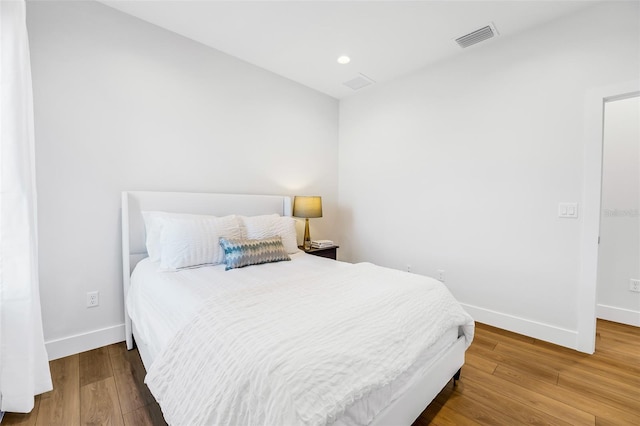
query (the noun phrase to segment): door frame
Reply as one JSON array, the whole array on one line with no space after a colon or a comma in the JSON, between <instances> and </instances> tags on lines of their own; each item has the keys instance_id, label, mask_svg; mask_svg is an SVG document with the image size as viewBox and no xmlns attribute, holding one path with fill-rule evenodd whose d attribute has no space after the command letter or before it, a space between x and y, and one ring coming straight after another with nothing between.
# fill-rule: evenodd
<instances>
[{"instance_id":1,"label":"door frame","mask_svg":"<svg viewBox=\"0 0 640 426\"><path fill-rule=\"evenodd\" d=\"M580 252L580 269L578 286L578 328L576 349L582 352L592 354L595 350L597 287L598 246L601 212L602 170L604 118L604 105L608 102L624 99L640 95L640 81L633 80L622 83L592 89L586 94L585 101L583 195L581 214L582 218Z\"/></svg>"}]
</instances>

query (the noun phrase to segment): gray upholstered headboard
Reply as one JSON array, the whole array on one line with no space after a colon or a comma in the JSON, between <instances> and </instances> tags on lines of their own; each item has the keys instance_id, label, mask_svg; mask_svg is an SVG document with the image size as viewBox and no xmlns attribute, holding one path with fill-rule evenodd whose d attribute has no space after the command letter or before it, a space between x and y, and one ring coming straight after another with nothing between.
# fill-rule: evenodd
<instances>
[{"instance_id":1,"label":"gray upholstered headboard","mask_svg":"<svg viewBox=\"0 0 640 426\"><path fill-rule=\"evenodd\" d=\"M147 256L145 244L145 229L141 211L162 211L178 213L205 214L219 216L234 214L249 216L277 213L284 216L291 216L292 210L291 196L231 194L133 191L122 193L122 238L123 260L123 282L125 314L125 329L127 346L130 350L133 345L131 320L128 316L126 302L130 281L130 275L138 262Z\"/></svg>"}]
</instances>

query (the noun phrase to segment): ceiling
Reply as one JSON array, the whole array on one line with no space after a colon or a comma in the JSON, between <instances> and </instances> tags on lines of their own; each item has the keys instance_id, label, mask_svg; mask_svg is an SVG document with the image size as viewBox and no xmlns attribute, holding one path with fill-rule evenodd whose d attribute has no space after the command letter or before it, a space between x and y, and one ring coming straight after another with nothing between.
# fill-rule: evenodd
<instances>
[{"instance_id":1,"label":"ceiling","mask_svg":"<svg viewBox=\"0 0 640 426\"><path fill-rule=\"evenodd\" d=\"M385 82L447 58L467 52L455 43L454 39L493 22L502 39L593 5L593 1L318 1L238 1L148 0L144 1L100 0L104 4L204 44L339 99L356 92L342 83L357 77L361 73L378 83ZM348 54L352 61L345 65L337 64L337 57ZM498 39L491 39L467 49L479 49Z\"/></svg>"}]
</instances>

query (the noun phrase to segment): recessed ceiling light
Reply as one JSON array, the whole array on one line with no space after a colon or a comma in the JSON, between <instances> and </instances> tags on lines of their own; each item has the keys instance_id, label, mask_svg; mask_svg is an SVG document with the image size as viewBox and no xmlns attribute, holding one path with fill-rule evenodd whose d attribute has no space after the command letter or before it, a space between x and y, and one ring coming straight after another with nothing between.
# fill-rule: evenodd
<instances>
[{"instance_id":1,"label":"recessed ceiling light","mask_svg":"<svg viewBox=\"0 0 640 426\"><path fill-rule=\"evenodd\" d=\"M338 57L337 62L340 64L348 64L350 62L350 58L347 56L345 55Z\"/></svg>"}]
</instances>

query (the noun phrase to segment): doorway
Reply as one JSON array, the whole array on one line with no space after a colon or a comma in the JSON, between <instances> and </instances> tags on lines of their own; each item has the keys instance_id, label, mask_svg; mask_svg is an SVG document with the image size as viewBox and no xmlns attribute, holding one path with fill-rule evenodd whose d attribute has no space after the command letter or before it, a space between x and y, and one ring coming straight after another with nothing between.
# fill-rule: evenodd
<instances>
[{"instance_id":1,"label":"doorway","mask_svg":"<svg viewBox=\"0 0 640 426\"><path fill-rule=\"evenodd\" d=\"M591 89L585 95L583 196L581 210L581 221L580 266L577 297L577 309L578 319L575 348L582 352L591 354L595 352L596 329L596 315L598 262L601 210L602 163L603 145L604 117L605 103L640 96L640 80L633 80L627 82Z\"/></svg>"},{"instance_id":2,"label":"doorway","mask_svg":"<svg viewBox=\"0 0 640 426\"><path fill-rule=\"evenodd\" d=\"M604 102L600 226L600 243L598 249L596 317L607 320L640 327L640 96L625 97Z\"/></svg>"}]
</instances>

